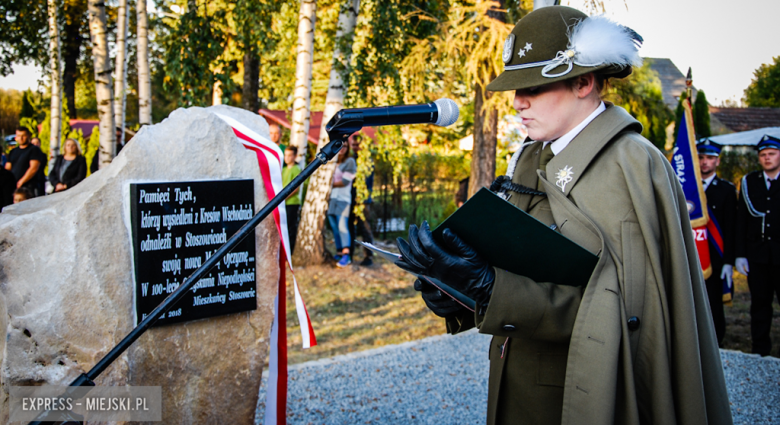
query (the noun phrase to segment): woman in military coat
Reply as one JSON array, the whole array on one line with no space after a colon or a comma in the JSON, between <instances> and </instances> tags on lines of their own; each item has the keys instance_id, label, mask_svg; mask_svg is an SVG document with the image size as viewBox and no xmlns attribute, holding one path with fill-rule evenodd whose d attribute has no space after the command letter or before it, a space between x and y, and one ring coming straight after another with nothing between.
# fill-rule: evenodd
<instances>
[{"instance_id":1,"label":"woman in military coat","mask_svg":"<svg viewBox=\"0 0 780 425\"><path fill-rule=\"evenodd\" d=\"M399 238L402 268L432 276L460 290L477 302L477 312L470 312L433 288L418 281L414 284L431 310L447 319L448 331L455 333L476 325L481 333L492 334L487 424L732 424L732 419L718 349L682 189L671 167L660 151L640 135L641 125L623 109L601 101L600 94L608 77L626 77L640 61L637 51L642 38L629 29L601 17L589 17L573 9L557 6L536 10L517 23L503 48L505 71L487 87L494 91L515 90L514 106L532 138L511 159L507 176L520 190L502 190L504 198L600 257L587 285L580 287L540 282L493 267L450 230L443 231L444 244L434 242L427 224L410 228L408 241ZM566 258L557 258L561 267L566 267Z\"/></svg>"}]
</instances>

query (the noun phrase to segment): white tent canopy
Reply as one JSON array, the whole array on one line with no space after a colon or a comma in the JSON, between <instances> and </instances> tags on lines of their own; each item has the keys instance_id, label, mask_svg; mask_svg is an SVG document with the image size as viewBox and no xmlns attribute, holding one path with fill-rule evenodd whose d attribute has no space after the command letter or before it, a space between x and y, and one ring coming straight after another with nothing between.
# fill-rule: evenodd
<instances>
[{"instance_id":1,"label":"white tent canopy","mask_svg":"<svg viewBox=\"0 0 780 425\"><path fill-rule=\"evenodd\" d=\"M780 127L766 127L764 128L710 137L708 139L724 146L754 146L767 134L780 139Z\"/></svg>"}]
</instances>

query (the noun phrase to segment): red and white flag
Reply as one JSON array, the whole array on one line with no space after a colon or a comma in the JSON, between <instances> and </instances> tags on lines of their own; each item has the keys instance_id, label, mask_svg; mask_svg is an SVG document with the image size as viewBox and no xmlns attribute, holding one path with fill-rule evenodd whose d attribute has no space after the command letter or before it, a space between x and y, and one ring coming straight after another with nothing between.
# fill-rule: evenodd
<instances>
[{"instance_id":1,"label":"red and white flag","mask_svg":"<svg viewBox=\"0 0 780 425\"><path fill-rule=\"evenodd\" d=\"M317 344L315 335L292 268L285 204L281 203L273 212L274 221L278 230L282 246L279 257L280 274L278 292L274 302L274 320L271 332L269 367L269 376L266 394L266 407L264 425L275 425L286 424L287 376L286 291L285 265L289 267L293 281L296 309L301 330L303 348L309 348ZM283 189L282 172L283 154L277 145L231 117L215 113L230 126L241 143L256 154L265 190L270 200Z\"/></svg>"}]
</instances>

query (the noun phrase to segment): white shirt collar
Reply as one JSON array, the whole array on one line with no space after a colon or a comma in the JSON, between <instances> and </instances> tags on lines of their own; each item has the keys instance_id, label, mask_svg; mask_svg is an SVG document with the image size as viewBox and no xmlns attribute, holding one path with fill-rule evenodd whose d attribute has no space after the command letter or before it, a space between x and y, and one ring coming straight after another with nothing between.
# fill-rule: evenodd
<instances>
[{"instance_id":1,"label":"white shirt collar","mask_svg":"<svg viewBox=\"0 0 780 425\"><path fill-rule=\"evenodd\" d=\"M551 148L554 155L559 154L583 129L599 115L606 110L606 107L603 100L598 107L586 118L579 124L567 133L552 143ZM546 142L543 145L544 148L550 142Z\"/></svg>"},{"instance_id":2,"label":"white shirt collar","mask_svg":"<svg viewBox=\"0 0 780 425\"><path fill-rule=\"evenodd\" d=\"M780 174L776 175L775 178L776 179L773 179L767 175L767 174L765 171L763 172L765 183L768 190L770 188L770 184L769 181L772 180L780 179Z\"/></svg>"},{"instance_id":3,"label":"white shirt collar","mask_svg":"<svg viewBox=\"0 0 780 425\"><path fill-rule=\"evenodd\" d=\"M703 190L705 190L706 191L709 186L716 176L716 173L714 173L708 178L703 179Z\"/></svg>"}]
</instances>

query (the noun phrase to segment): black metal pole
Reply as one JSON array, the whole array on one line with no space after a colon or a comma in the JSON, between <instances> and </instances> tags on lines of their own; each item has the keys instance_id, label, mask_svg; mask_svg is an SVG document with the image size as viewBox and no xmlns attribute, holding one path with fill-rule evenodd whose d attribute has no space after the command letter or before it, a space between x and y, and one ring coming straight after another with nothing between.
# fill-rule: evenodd
<instances>
[{"instance_id":1,"label":"black metal pole","mask_svg":"<svg viewBox=\"0 0 780 425\"><path fill-rule=\"evenodd\" d=\"M94 366L87 372L80 375L69 386L74 387L95 385L94 380L154 323L160 316L168 311L186 294L188 290L214 267L228 253L233 249L244 239L252 233L257 226L312 174L321 166L327 163L338 153L349 134L336 131L331 140L316 156L313 161L258 212L238 230L235 234L186 279L182 283L176 290L167 297L122 340ZM38 418L44 418L49 412L43 412ZM41 424L41 420L35 420L31 425Z\"/></svg>"}]
</instances>

